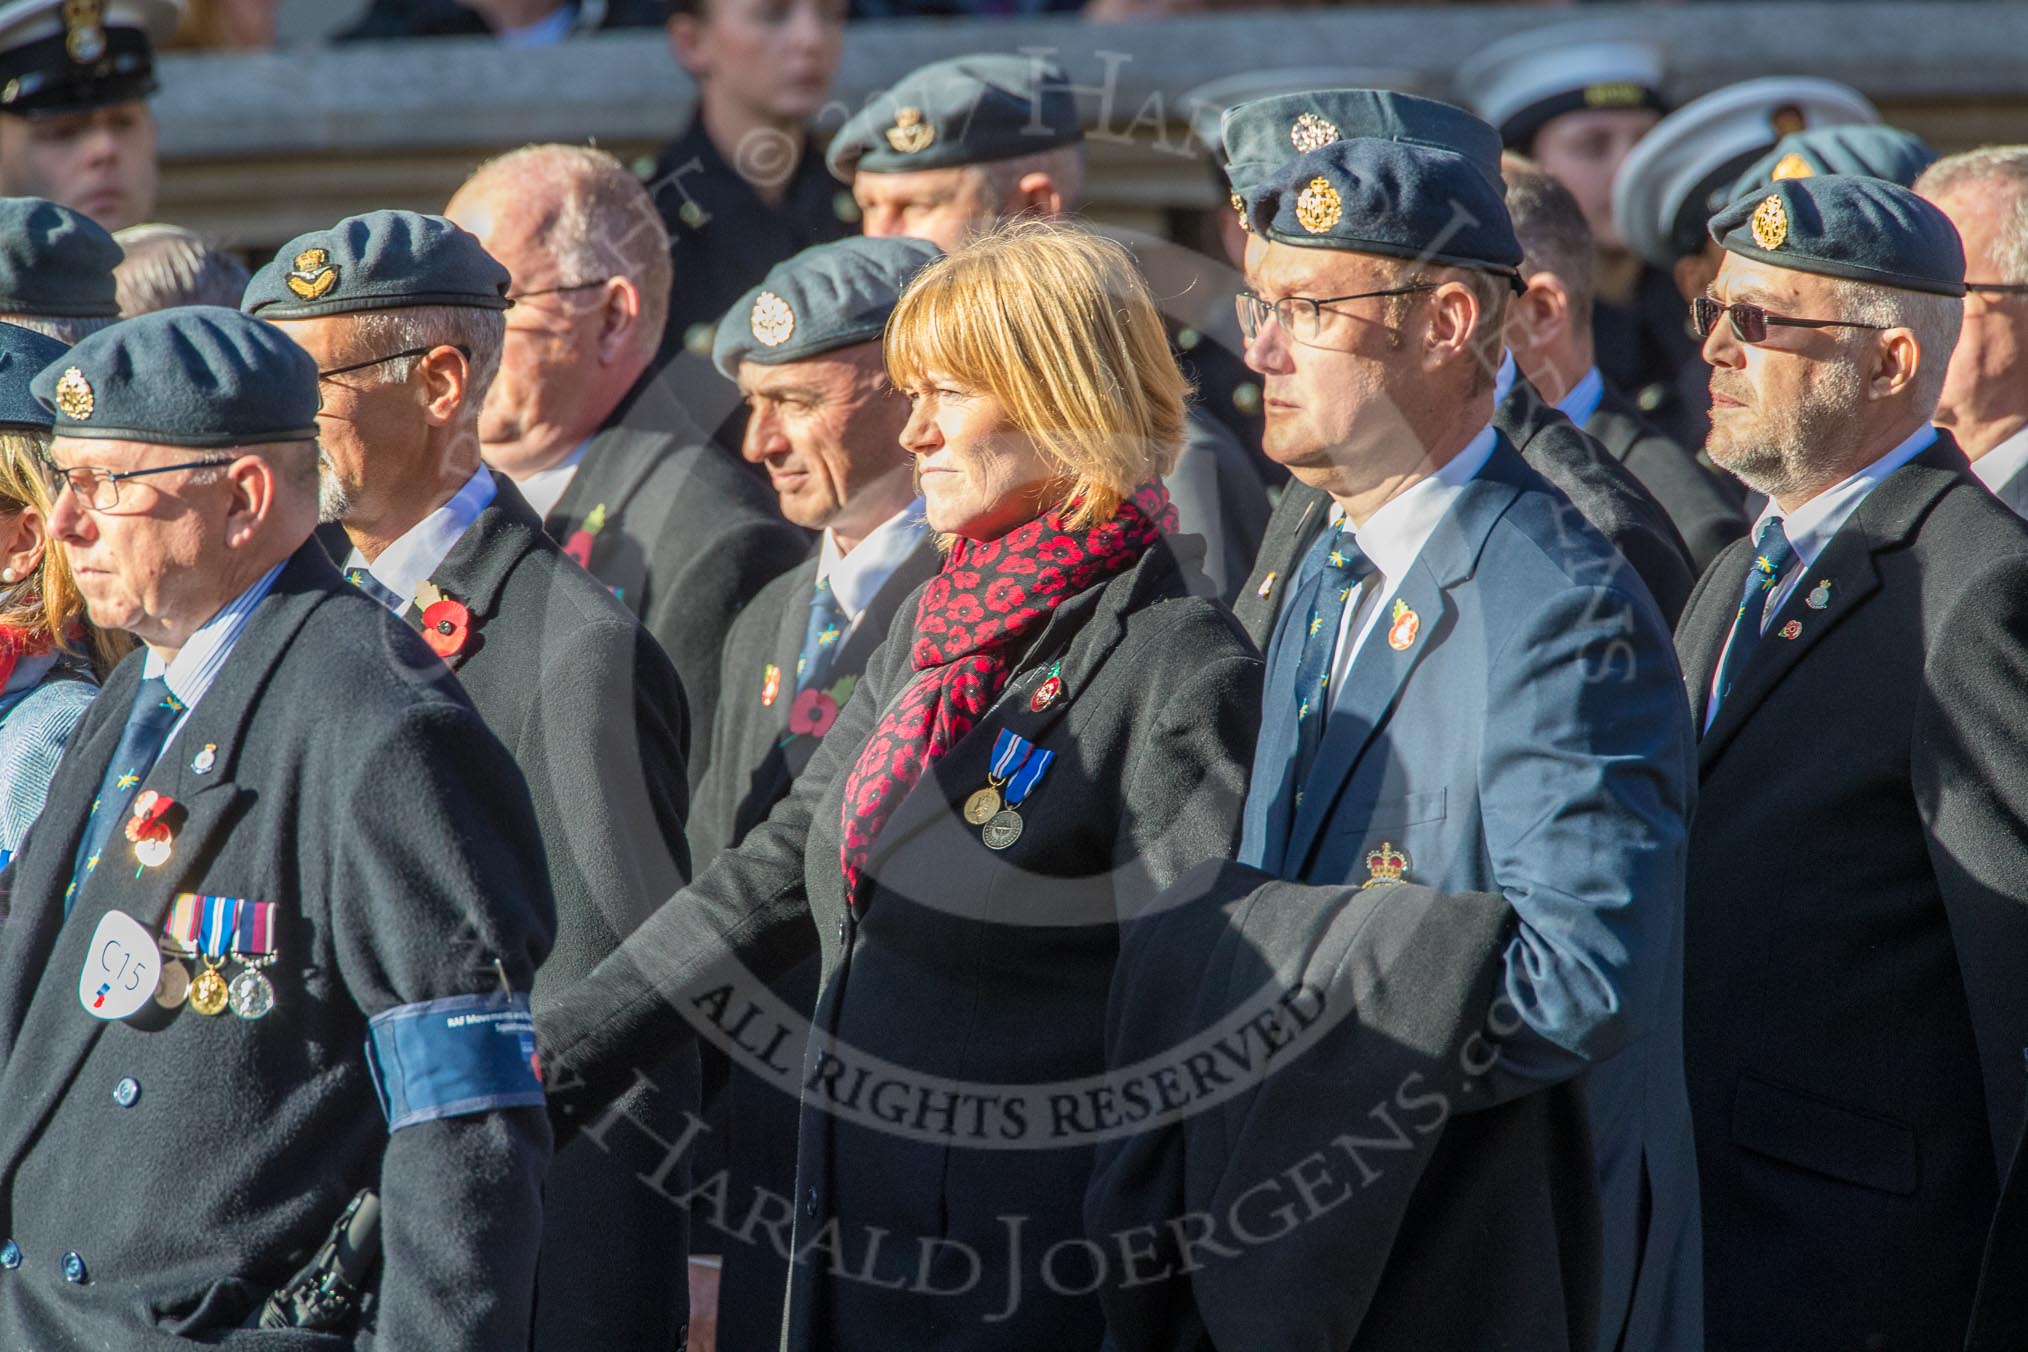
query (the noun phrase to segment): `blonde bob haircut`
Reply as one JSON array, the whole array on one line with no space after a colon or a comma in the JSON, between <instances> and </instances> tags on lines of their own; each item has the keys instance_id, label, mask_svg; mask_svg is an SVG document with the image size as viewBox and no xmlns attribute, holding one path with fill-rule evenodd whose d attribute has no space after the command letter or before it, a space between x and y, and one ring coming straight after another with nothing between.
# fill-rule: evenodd
<instances>
[{"instance_id":1,"label":"blonde bob haircut","mask_svg":"<svg viewBox=\"0 0 2028 1352\"><path fill-rule=\"evenodd\" d=\"M887 325L884 354L890 381L903 390L935 374L992 396L1060 478L1074 485L1059 506L1073 504L1065 523L1079 530L1108 520L1139 485L1170 472L1181 452L1190 387L1172 355L1161 315L1137 265L1123 246L1077 226L1027 220L1001 226L926 266L907 287Z\"/></svg>"}]
</instances>

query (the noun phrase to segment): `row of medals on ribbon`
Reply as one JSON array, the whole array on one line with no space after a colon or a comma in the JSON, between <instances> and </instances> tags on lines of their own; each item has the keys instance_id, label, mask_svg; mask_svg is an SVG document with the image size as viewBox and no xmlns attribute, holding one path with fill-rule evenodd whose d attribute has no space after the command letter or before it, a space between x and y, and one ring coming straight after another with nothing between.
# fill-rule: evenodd
<instances>
[{"instance_id":1,"label":"row of medals on ribbon","mask_svg":"<svg viewBox=\"0 0 2028 1352\"><path fill-rule=\"evenodd\" d=\"M274 1009L275 991L262 969L274 961L274 954L251 959L234 952L224 961L238 961L241 969L228 980L219 963L166 933L158 941L164 960L153 1000L164 1009L175 1010L187 1002L196 1013L210 1017L229 1011L244 1020L258 1020ZM189 963L202 962L202 970L193 975Z\"/></svg>"}]
</instances>

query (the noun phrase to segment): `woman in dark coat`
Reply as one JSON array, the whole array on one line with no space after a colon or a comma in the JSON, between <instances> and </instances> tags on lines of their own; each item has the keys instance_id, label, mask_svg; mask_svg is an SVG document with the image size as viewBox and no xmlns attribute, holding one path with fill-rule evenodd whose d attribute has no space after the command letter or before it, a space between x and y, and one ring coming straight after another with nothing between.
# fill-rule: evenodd
<instances>
[{"instance_id":1,"label":"woman in dark coat","mask_svg":"<svg viewBox=\"0 0 2028 1352\"><path fill-rule=\"evenodd\" d=\"M897 307L886 334L889 373L914 404L902 442L915 456L930 524L948 549L942 570L902 612L819 753L769 820L651 918L568 999L538 1018L554 1113L564 1129L599 1124L599 1110L675 1037L698 1031L803 1102L795 1197L730 1197L719 1178L700 1179L681 1199L698 1225L766 1235L794 1258L786 1314L789 1348L1095 1349L1104 1335L1096 1290L1132 1278L1115 1239L1084 1236L1079 1214L1096 1134L1123 1124L1102 1086L1104 1018L1118 950L1117 923L1196 863L1231 855L1260 708L1259 657L1195 568L1202 542L1164 533L1171 516L1160 480L1182 445L1186 391L1145 283L1121 248L1081 229L1026 223L1001 230L926 268ZM815 917L823 969L813 1027L767 999L764 980L797 958ZM755 322L784 333L794 318L756 308Z\"/></svg>"}]
</instances>

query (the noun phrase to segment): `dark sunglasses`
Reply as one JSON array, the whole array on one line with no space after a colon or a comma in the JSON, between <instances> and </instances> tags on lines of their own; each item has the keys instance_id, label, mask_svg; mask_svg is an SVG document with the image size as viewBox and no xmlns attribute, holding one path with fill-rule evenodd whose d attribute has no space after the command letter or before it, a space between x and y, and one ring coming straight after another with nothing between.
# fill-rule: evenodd
<instances>
[{"instance_id":1,"label":"dark sunglasses","mask_svg":"<svg viewBox=\"0 0 2028 1352\"><path fill-rule=\"evenodd\" d=\"M1879 330L1885 326L1851 321L1834 321L1796 318L1771 314L1762 307L1748 303L1723 303L1708 295L1693 298L1691 316L1694 334L1701 339L1708 337L1722 314L1728 317L1733 335L1743 343L1758 344L1766 341L1769 326L1817 329L1844 328Z\"/></svg>"}]
</instances>

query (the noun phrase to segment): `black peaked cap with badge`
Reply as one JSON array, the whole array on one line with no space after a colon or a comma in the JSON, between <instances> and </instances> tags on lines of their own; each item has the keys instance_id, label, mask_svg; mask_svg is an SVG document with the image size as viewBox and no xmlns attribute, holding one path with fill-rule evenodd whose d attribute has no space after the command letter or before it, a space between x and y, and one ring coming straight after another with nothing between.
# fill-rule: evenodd
<instances>
[{"instance_id":1,"label":"black peaked cap with badge","mask_svg":"<svg viewBox=\"0 0 2028 1352\"><path fill-rule=\"evenodd\" d=\"M0 323L0 427L48 430L53 426L54 415L34 398L30 389L31 381L41 370L64 357L70 348L62 342L14 324Z\"/></svg>"},{"instance_id":2,"label":"black peaked cap with badge","mask_svg":"<svg viewBox=\"0 0 2028 1352\"><path fill-rule=\"evenodd\" d=\"M1228 108L1221 120L1221 138L1227 162L1225 169L1235 195L1250 198L1275 172L1301 155L1340 140L1373 139L1452 152L1468 159L1490 183L1499 184L1502 144L1493 126L1465 109L1437 100L1383 89L1338 88L1268 96Z\"/></svg>"},{"instance_id":3,"label":"black peaked cap with badge","mask_svg":"<svg viewBox=\"0 0 2028 1352\"><path fill-rule=\"evenodd\" d=\"M1936 151L1914 134L1878 123L1820 127L1789 133L1733 183L1728 198L1735 201L1781 180L1832 175L1864 175L1908 186L1938 157Z\"/></svg>"},{"instance_id":4,"label":"black peaked cap with badge","mask_svg":"<svg viewBox=\"0 0 2028 1352\"><path fill-rule=\"evenodd\" d=\"M1764 195L1734 202L1709 221L1710 235L1725 251L1776 266L1879 286L1959 297L1965 295L1965 256L1960 235L1944 212L1908 188L1870 177L1833 175L1776 181Z\"/></svg>"},{"instance_id":5,"label":"black peaked cap with badge","mask_svg":"<svg viewBox=\"0 0 2028 1352\"><path fill-rule=\"evenodd\" d=\"M61 115L144 98L156 91L153 43L170 37L182 19L183 4L175 0L16 0L0 5L0 111L30 117Z\"/></svg>"},{"instance_id":6,"label":"black peaked cap with badge","mask_svg":"<svg viewBox=\"0 0 2028 1352\"><path fill-rule=\"evenodd\" d=\"M119 316L114 270L125 254L109 232L80 212L39 197L0 198L0 313L69 318L107 318Z\"/></svg>"},{"instance_id":7,"label":"black peaked cap with badge","mask_svg":"<svg viewBox=\"0 0 2028 1352\"><path fill-rule=\"evenodd\" d=\"M125 320L92 334L40 371L30 385L34 398L52 415L56 435L199 448L216 448L313 440L317 436L318 372L310 355L270 324L225 307L179 307Z\"/></svg>"},{"instance_id":8,"label":"black peaked cap with badge","mask_svg":"<svg viewBox=\"0 0 2028 1352\"><path fill-rule=\"evenodd\" d=\"M774 266L759 285L738 300L718 329L713 358L718 371L733 379L742 360L777 366L880 338L905 288L924 266L941 255L941 249L928 241L904 237L855 237L811 247Z\"/></svg>"},{"instance_id":9,"label":"black peaked cap with badge","mask_svg":"<svg viewBox=\"0 0 2028 1352\"><path fill-rule=\"evenodd\" d=\"M1083 141L1083 123L1066 75L1056 64L1037 57L974 54L931 63L908 74L846 121L828 147L826 163L835 176L849 184L855 172L890 173L953 167L1013 158Z\"/></svg>"},{"instance_id":10,"label":"black peaked cap with badge","mask_svg":"<svg viewBox=\"0 0 2028 1352\"><path fill-rule=\"evenodd\" d=\"M327 229L306 233L289 242L251 278L240 308L264 320L296 320L384 309L442 306L505 310L510 307L508 270L488 253L475 236L443 217L406 211L382 210L348 218Z\"/></svg>"},{"instance_id":11,"label":"black peaked cap with badge","mask_svg":"<svg viewBox=\"0 0 2028 1352\"><path fill-rule=\"evenodd\" d=\"M1292 246L1332 248L1502 273L1515 278L1524 255L1500 190L1470 158L1450 150L1376 139L1337 141L1299 155L1278 170L1248 201L1251 229L1272 241Z\"/></svg>"}]
</instances>

